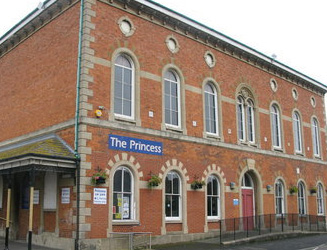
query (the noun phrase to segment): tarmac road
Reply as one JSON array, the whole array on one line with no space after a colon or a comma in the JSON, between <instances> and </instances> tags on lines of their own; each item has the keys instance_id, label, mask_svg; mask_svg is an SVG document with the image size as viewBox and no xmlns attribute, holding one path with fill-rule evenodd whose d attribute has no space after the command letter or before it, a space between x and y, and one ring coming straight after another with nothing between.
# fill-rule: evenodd
<instances>
[{"instance_id":1,"label":"tarmac road","mask_svg":"<svg viewBox=\"0 0 327 250\"><path fill-rule=\"evenodd\" d=\"M217 244L214 240L205 240L194 242L180 244L176 244L168 246L153 246L153 249L158 250L327 250L327 234L321 234L319 235L303 235L299 237L293 238L288 238L284 239L251 243L242 243L241 245L231 246L221 246Z\"/></svg>"}]
</instances>

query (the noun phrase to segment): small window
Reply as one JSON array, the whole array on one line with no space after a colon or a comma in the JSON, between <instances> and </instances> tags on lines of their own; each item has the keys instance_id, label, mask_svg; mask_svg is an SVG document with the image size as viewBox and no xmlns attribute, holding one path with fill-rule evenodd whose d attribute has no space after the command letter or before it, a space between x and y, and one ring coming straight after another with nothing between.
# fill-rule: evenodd
<instances>
[{"instance_id":1,"label":"small window","mask_svg":"<svg viewBox=\"0 0 327 250\"><path fill-rule=\"evenodd\" d=\"M181 180L179 176L175 171L172 171L167 174L165 181L165 211L166 219L169 220L180 220L181 218L181 208L182 204L181 199L182 199L181 192Z\"/></svg>"},{"instance_id":2,"label":"small window","mask_svg":"<svg viewBox=\"0 0 327 250\"><path fill-rule=\"evenodd\" d=\"M324 192L322 184L319 183L317 187L317 203L318 215L324 215Z\"/></svg>"},{"instance_id":3,"label":"small window","mask_svg":"<svg viewBox=\"0 0 327 250\"><path fill-rule=\"evenodd\" d=\"M168 36L166 39L166 44L168 49L173 53L177 53L179 50L179 46L178 42L176 38L172 36Z\"/></svg>"},{"instance_id":4,"label":"small window","mask_svg":"<svg viewBox=\"0 0 327 250\"><path fill-rule=\"evenodd\" d=\"M126 37L131 36L134 34L135 30L135 28L132 22L128 17L124 16L125 17L121 17L118 21L118 24L121 31Z\"/></svg>"},{"instance_id":5,"label":"small window","mask_svg":"<svg viewBox=\"0 0 327 250\"><path fill-rule=\"evenodd\" d=\"M217 97L217 92L213 84L208 82L205 86L204 90L205 106L205 121L206 131L209 135L210 134L218 135L218 121L217 116L218 118Z\"/></svg>"},{"instance_id":6,"label":"small window","mask_svg":"<svg viewBox=\"0 0 327 250\"><path fill-rule=\"evenodd\" d=\"M251 190L254 186L252 178L250 175L251 174L245 173L242 179L242 188L251 188Z\"/></svg>"},{"instance_id":7,"label":"small window","mask_svg":"<svg viewBox=\"0 0 327 250\"><path fill-rule=\"evenodd\" d=\"M294 100L298 100L298 94L297 90L293 88L292 91L292 95Z\"/></svg>"},{"instance_id":8,"label":"small window","mask_svg":"<svg viewBox=\"0 0 327 250\"><path fill-rule=\"evenodd\" d=\"M204 56L204 59L207 65L211 68L213 68L215 66L216 62L216 60L214 56L211 52L207 51Z\"/></svg>"},{"instance_id":9,"label":"small window","mask_svg":"<svg viewBox=\"0 0 327 250\"><path fill-rule=\"evenodd\" d=\"M305 195L306 197L305 187L303 182L299 182L298 187L298 206L299 214L301 215L305 215L306 213L306 199Z\"/></svg>"},{"instance_id":10,"label":"small window","mask_svg":"<svg viewBox=\"0 0 327 250\"><path fill-rule=\"evenodd\" d=\"M319 157L320 155L320 143L319 130L319 126L317 121L314 117L312 120L312 134L313 150L314 156Z\"/></svg>"},{"instance_id":11,"label":"small window","mask_svg":"<svg viewBox=\"0 0 327 250\"><path fill-rule=\"evenodd\" d=\"M270 110L271 117L271 121L272 139L273 147L275 148L279 148L279 150L282 146L281 141L281 128L280 115L279 108L275 104L271 106L271 112Z\"/></svg>"},{"instance_id":12,"label":"small window","mask_svg":"<svg viewBox=\"0 0 327 250\"><path fill-rule=\"evenodd\" d=\"M207 213L208 219L219 219L220 217L220 186L218 178L216 176L210 175L207 182Z\"/></svg>"},{"instance_id":13,"label":"small window","mask_svg":"<svg viewBox=\"0 0 327 250\"><path fill-rule=\"evenodd\" d=\"M115 61L114 84L114 111L115 115L125 117L130 119L134 117L134 66L131 59L126 55L122 54L117 57Z\"/></svg>"},{"instance_id":14,"label":"small window","mask_svg":"<svg viewBox=\"0 0 327 250\"><path fill-rule=\"evenodd\" d=\"M165 121L166 125L170 125L171 126L180 128L181 126L180 104L180 81L177 75L174 71L170 70L169 70L165 73L164 78L164 92L165 114Z\"/></svg>"},{"instance_id":15,"label":"small window","mask_svg":"<svg viewBox=\"0 0 327 250\"><path fill-rule=\"evenodd\" d=\"M299 112L293 112L293 128L294 142L295 152L298 153L302 153L302 135L301 122L300 117L298 113Z\"/></svg>"},{"instance_id":16,"label":"small window","mask_svg":"<svg viewBox=\"0 0 327 250\"><path fill-rule=\"evenodd\" d=\"M270 86L273 92L276 92L278 87L276 80L272 79L270 81Z\"/></svg>"},{"instance_id":17,"label":"small window","mask_svg":"<svg viewBox=\"0 0 327 250\"><path fill-rule=\"evenodd\" d=\"M312 107L316 107L316 101L314 97L312 97L310 98L310 102L312 106Z\"/></svg>"},{"instance_id":18,"label":"small window","mask_svg":"<svg viewBox=\"0 0 327 250\"><path fill-rule=\"evenodd\" d=\"M134 209L135 205L134 204L134 183L133 176L130 170L126 166L121 166L115 171L113 183L113 220L123 221L124 220L133 220L135 212Z\"/></svg>"},{"instance_id":19,"label":"small window","mask_svg":"<svg viewBox=\"0 0 327 250\"><path fill-rule=\"evenodd\" d=\"M285 213L284 206L285 208L284 201L284 186L281 180L278 180L275 185L275 211L277 215L280 215Z\"/></svg>"}]
</instances>

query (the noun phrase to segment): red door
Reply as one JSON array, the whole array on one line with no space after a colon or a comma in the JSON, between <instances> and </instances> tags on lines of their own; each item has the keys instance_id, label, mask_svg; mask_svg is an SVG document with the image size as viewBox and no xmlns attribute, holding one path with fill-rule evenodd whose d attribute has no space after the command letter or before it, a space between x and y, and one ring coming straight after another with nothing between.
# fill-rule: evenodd
<instances>
[{"instance_id":1,"label":"red door","mask_svg":"<svg viewBox=\"0 0 327 250\"><path fill-rule=\"evenodd\" d=\"M254 227L254 220L253 215L254 217L253 210L253 189L242 189L242 198L243 216L243 220L244 230L252 230Z\"/></svg>"}]
</instances>

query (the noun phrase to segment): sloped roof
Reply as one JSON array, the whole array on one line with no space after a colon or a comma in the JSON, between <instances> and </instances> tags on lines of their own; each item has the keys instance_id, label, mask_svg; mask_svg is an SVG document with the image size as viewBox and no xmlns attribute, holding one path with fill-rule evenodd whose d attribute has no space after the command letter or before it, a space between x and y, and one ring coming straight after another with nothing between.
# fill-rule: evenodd
<instances>
[{"instance_id":1,"label":"sloped roof","mask_svg":"<svg viewBox=\"0 0 327 250\"><path fill-rule=\"evenodd\" d=\"M31 140L16 144L11 146L0 148L0 162L6 160L10 159L17 158L28 155L42 156L49 157L67 159L74 159L76 158L73 150L61 139L55 135L51 135L49 136Z\"/></svg>"}]
</instances>

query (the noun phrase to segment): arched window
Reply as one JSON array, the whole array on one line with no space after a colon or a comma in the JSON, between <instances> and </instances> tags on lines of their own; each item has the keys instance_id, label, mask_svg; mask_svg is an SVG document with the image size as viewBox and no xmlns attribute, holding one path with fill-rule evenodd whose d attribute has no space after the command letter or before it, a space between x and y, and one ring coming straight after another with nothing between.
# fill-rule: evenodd
<instances>
[{"instance_id":1,"label":"arched window","mask_svg":"<svg viewBox=\"0 0 327 250\"><path fill-rule=\"evenodd\" d=\"M304 183L303 182L299 182L298 187L298 206L299 214L301 215L305 215L306 213L306 200L305 193L306 195Z\"/></svg>"},{"instance_id":2,"label":"arched window","mask_svg":"<svg viewBox=\"0 0 327 250\"><path fill-rule=\"evenodd\" d=\"M242 179L242 188L252 188L250 189L254 188L254 184L251 176L249 175L251 174L245 173Z\"/></svg>"},{"instance_id":3,"label":"arched window","mask_svg":"<svg viewBox=\"0 0 327 250\"><path fill-rule=\"evenodd\" d=\"M256 138L255 137L255 107L252 95L248 90L244 89L242 89L239 94L237 98L237 111L238 139L243 142L255 143Z\"/></svg>"},{"instance_id":4,"label":"arched window","mask_svg":"<svg viewBox=\"0 0 327 250\"><path fill-rule=\"evenodd\" d=\"M129 118L134 118L134 90L135 86L134 81L134 73L135 75L134 65L132 61L128 56L124 54L120 54L115 61L114 84L114 111L115 115L117 115Z\"/></svg>"},{"instance_id":5,"label":"arched window","mask_svg":"<svg viewBox=\"0 0 327 250\"><path fill-rule=\"evenodd\" d=\"M284 214L285 213L284 204L284 186L281 180L278 180L275 184L275 213L278 215Z\"/></svg>"},{"instance_id":6,"label":"arched window","mask_svg":"<svg viewBox=\"0 0 327 250\"><path fill-rule=\"evenodd\" d=\"M317 120L314 117L312 120L312 134L313 150L314 156L320 156L320 143L319 132L319 128Z\"/></svg>"},{"instance_id":7,"label":"arched window","mask_svg":"<svg viewBox=\"0 0 327 250\"><path fill-rule=\"evenodd\" d=\"M219 181L217 177L213 175L210 175L207 182L207 213L208 219L219 219L220 217L220 186Z\"/></svg>"},{"instance_id":8,"label":"arched window","mask_svg":"<svg viewBox=\"0 0 327 250\"><path fill-rule=\"evenodd\" d=\"M165 211L166 219L169 220L180 220L181 218L181 211L182 203L181 198L182 200L181 191L181 180L179 175L174 171L170 171L167 175L165 179Z\"/></svg>"},{"instance_id":9,"label":"arched window","mask_svg":"<svg viewBox=\"0 0 327 250\"><path fill-rule=\"evenodd\" d=\"M217 135L218 133L218 113L217 96L217 92L215 88L212 83L207 83L205 86L204 90L205 104L205 118L206 132L208 133Z\"/></svg>"},{"instance_id":10,"label":"arched window","mask_svg":"<svg viewBox=\"0 0 327 250\"><path fill-rule=\"evenodd\" d=\"M318 215L324 215L324 190L322 184L319 183L317 187L317 211Z\"/></svg>"},{"instance_id":11,"label":"arched window","mask_svg":"<svg viewBox=\"0 0 327 250\"><path fill-rule=\"evenodd\" d=\"M164 95L165 117L165 123L172 126L177 127L181 127L180 101L180 81L177 75L174 71L170 70L169 70L165 73L164 78Z\"/></svg>"},{"instance_id":12,"label":"arched window","mask_svg":"<svg viewBox=\"0 0 327 250\"><path fill-rule=\"evenodd\" d=\"M135 215L134 206L135 208L134 201L134 182L132 173L128 168L124 166L120 166L114 173L113 188L113 220L133 220Z\"/></svg>"},{"instance_id":13,"label":"arched window","mask_svg":"<svg viewBox=\"0 0 327 250\"><path fill-rule=\"evenodd\" d=\"M271 126L273 147L276 148L280 148L282 147L281 140L281 124L279 108L275 104L271 106L270 115L271 113Z\"/></svg>"},{"instance_id":14,"label":"arched window","mask_svg":"<svg viewBox=\"0 0 327 250\"><path fill-rule=\"evenodd\" d=\"M301 122L299 114L296 112L294 112L293 115L293 128L294 140L295 152L301 153L302 151L302 137L301 126Z\"/></svg>"}]
</instances>

